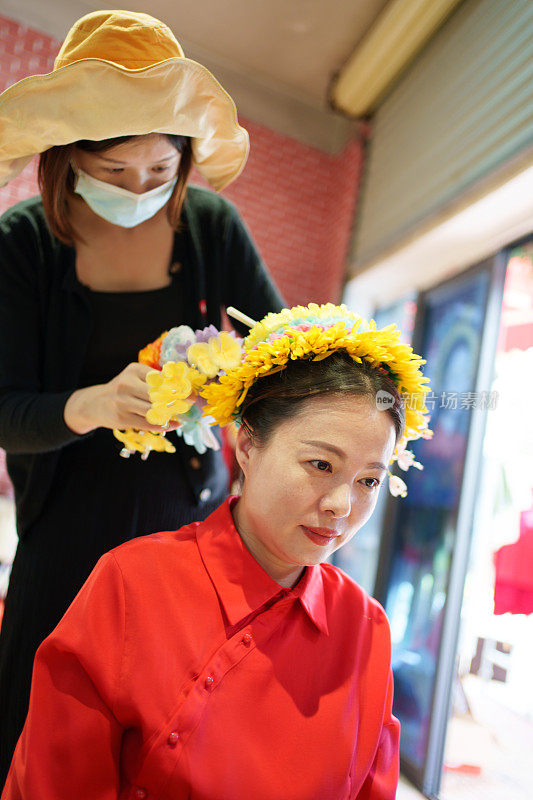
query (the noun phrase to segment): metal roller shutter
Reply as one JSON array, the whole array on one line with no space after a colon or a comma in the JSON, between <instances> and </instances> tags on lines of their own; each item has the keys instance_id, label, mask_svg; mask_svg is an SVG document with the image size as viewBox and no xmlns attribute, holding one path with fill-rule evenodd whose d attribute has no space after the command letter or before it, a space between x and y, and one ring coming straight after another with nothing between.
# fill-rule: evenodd
<instances>
[{"instance_id":1,"label":"metal roller shutter","mask_svg":"<svg viewBox=\"0 0 533 800\"><path fill-rule=\"evenodd\" d=\"M533 0L466 0L432 40L379 108L374 119L361 202L352 251L352 274L357 274L383 254L408 239L424 221L435 216L483 179L533 145Z\"/></svg>"}]
</instances>

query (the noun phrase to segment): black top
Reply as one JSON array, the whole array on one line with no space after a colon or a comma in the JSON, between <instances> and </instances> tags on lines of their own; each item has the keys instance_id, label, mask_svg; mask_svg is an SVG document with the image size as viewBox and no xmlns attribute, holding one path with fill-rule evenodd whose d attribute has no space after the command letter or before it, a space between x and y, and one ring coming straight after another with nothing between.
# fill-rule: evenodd
<instances>
[{"instance_id":1,"label":"black top","mask_svg":"<svg viewBox=\"0 0 533 800\"><path fill-rule=\"evenodd\" d=\"M94 312L87 288L78 281L75 270L75 250L59 241L49 230L40 198L36 197L16 205L0 218L0 445L6 450L8 471L14 484L19 535L23 535L41 511L52 484L60 449L82 438L68 429L63 418L64 406L71 393L82 385L82 372L94 328ZM264 266L245 227L233 205L222 197L197 187L189 187L183 211L184 230L176 234L171 263L182 265L175 275L182 288L183 303L177 302L175 325L186 324L194 329L210 324L220 327L222 306L233 305L255 319L282 308L283 302ZM212 450L201 457L202 469L189 468L191 450L180 440L181 462L196 505L201 505L201 494L215 466ZM142 346L158 336L166 327L159 325L154 334L142 339ZM247 329L235 323L242 335Z\"/></svg>"},{"instance_id":2,"label":"black top","mask_svg":"<svg viewBox=\"0 0 533 800\"><path fill-rule=\"evenodd\" d=\"M183 319L183 287L178 275L174 275L167 287L154 290L131 292L109 292L89 290L87 296L91 309L93 320L93 327L79 381L81 387L91 386L109 381L121 371L125 365L138 360L138 354L141 349L154 340L164 331L174 326L177 320Z\"/></svg>"},{"instance_id":3,"label":"black top","mask_svg":"<svg viewBox=\"0 0 533 800\"><path fill-rule=\"evenodd\" d=\"M181 446L178 435L172 431L166 436L179 450L176 456L152 451L146 463L136 454L126 459L119 457L123 446L106 428L100 428L87 437L82 437L60 449L52 487L44 507L31 529L44 535L49 550L53 542L57 544L53 551L70 552L70 571L85 570L107 549L136 536L186 523L217 506L227 494L227 475L220 453L212 454L208 472L194 449ZM106 382L120 372L127 363L136 360L140 349L174 324L184 303L180 275L174 275L169 286L157 290L134 292L101 292L89 290L86 295L92 312L93 326L80 378L80 386ZM188 483L181 458L187 450L196 472L201 471L203 508L197 503ZM72 543L74 520L76 527L75 538L87 541Z\"/></svg>"}]
</instances>

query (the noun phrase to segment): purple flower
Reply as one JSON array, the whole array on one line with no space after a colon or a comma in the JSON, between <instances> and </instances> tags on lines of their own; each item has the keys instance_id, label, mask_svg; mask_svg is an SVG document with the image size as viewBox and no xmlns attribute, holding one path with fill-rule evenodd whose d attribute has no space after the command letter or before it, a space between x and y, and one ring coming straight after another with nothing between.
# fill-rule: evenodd
<instances>
[{"instance_id":1,"label":"purple flower","mask_svg":"<svg viewBox=\"0 0 533 800\"><path fill-rule=\"evenodd\" d=\"M218 336L219 332L214 325L210 325L201 330L196 330L196 343L206 343L210 340L208 339Z\"/></svg>"}]
</instances>

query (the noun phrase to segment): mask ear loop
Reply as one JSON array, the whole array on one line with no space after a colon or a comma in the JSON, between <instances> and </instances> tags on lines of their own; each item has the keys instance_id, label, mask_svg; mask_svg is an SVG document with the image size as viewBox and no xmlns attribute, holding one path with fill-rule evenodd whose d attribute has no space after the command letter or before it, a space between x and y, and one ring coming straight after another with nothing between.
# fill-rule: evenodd
<instances>
[{"instance_id":1,"label":"mask ear loop","mask_svg":"<svg viewBox=\"0 0 533 800\"><path fill-rule=\"evenodd\" d=\"M74 176L74 189L76 186L77 182L79 178L79 168L74 162L71 158L69 164Z\"/></svg>"}]
</instances>

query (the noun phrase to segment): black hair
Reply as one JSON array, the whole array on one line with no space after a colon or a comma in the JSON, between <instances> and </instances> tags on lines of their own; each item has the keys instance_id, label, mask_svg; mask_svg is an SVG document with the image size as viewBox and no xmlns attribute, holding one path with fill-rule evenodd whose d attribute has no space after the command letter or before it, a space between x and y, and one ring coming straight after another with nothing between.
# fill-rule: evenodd
<instances>
[{"instance_id":1,"label":"black hair","mask_svg":"<svg viewBox=\"0 0 533 800\"><path fill-rule=\"evenodd\" d=\"M51 147L40 155L38 171L38 179L44 210L50 229L59 240L71 246L78 240L85 241L73 228L69 217L68 198L74 192L75 177L71 165L74 148L78 147L86 152L102 152L139 136L122 136L98 141L82 140L65 145ZM167 217L172 228L178 232L181 227L181 214L186 192L187 183L192 165L192 142L190 137L171 134L158 134L165 136L181 154L176 185L167 205Z\"/></svg>"},{"instance_id":2,"label":"black hair","mask_svg":"<svg viewBox=\"0 0 533 800\"><path fill-rule=\"evenodd\" d=\"M344 351L336 351L325 359L318 361L303 359L290 361L284 369L256 380L249 390L241 407L241 423L257 447L265 447L278 424L295 416L310 398L329 394L339 396L348 395L366 398L375 404L379 392L385 392L391 397L384 410L393 422L397 441L402 437L405 426L405 413L401 399L395 384L385 368L372 366L368 361L356 362Z\"/></svg>"},{"instance_id":3,"label":"black hair","mask_svg":"<svg viewBox=\"0 0 533 800\"><path fill-rule=\"evenodd\" d=\"M127 135L101 140L80 140L75 142L75 146L84 151L91 152L99 152L107 150L131 140L140 137L132 135ZM158 134L165 136L174 146L178 152L182 153L187 145L190 141L189 137L181 135L168 134Z\"/></svg>"}]
</instances>

